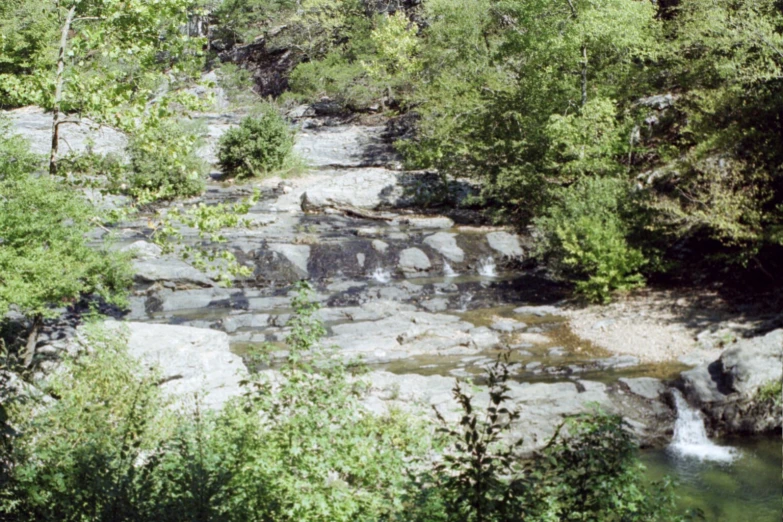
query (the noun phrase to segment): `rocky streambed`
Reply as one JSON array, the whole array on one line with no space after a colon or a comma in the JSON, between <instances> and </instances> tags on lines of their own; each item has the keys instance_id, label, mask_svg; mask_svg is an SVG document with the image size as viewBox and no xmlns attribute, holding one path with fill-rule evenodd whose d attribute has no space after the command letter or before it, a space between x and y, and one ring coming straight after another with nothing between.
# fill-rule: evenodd
<instances>
[{"instance_id":1,"label":"rocky streambed","mask_svg":"<svg viewBox=\"0 0 783 522\"><path fill-rule=\"evenodd\" d=\"M204 392L208 404L216 408L237 392L246 369L242 357L255 347L276 343L282 352L291 313L291 284L303 278L313 283L330 343L345 360L361 359L371 369L364 377L371 390L364 404L378 414L394 406L429 412L434 405L446 416L457 414L451 392L455 378L477 376L502 353L509 352L513 380L510 394L522 414L516 430L530 450L546 442L563 419L597 407L624 414L644 445L662 445L670 436L676 415L668 389L677 382L691 400L713 416L715 431L767 432L781 427L775 412L753 413L753 393L765 382L780 378L783 365L783 330L732 345L739 355L722 355L719 349L700 349L695 357L652 364L630 353L618 354L575 335L568 324L574 313L566 309L567 290L529 263L527 239L509 230L477 225L469 207L460 203L476 189L467 182L451 182L445 187L433 173L404 171L381 126L339 124L299 113L296 150L311 168L306 175L288 180L270 179L242 185L223 182L216 171L203 197L184 204L235 202L260 189L261 196L248 215L249 226L224 231L226 242L221 244L254 272L228 288L219 287L213 278L174 256L164 254L148 241L156 215L143 213L108 230L95 230L94 241L102 242L111 234L119 240L117 247L135 250L135 287L127 313L130 351L162 368L165 387L173 393ZM122 137L103 129L71 125L65 138L78 150L90 142L99 150L121 152ZM67 346L74 331L53 324L38 343L44 371ZM44 143L49 119L36 109L12 112L14 126L35 143ZM216 139L239 119L233 115L203 115L209 136L202 155L214 162ZM186 243L201 243L196 231L182 229ZM445 200L452 202L434 214L426 203ZM751 416L765 418L762 422L736 420ZM100 204L116 204L111 198L101 198Z\"/></svg>"}]
</instances>

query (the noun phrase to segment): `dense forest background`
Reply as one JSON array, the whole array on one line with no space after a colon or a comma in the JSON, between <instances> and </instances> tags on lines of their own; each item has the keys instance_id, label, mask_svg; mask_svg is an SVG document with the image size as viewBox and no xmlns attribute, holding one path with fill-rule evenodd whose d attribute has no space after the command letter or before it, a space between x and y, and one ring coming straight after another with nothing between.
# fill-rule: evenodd
<instances>
[{"instance_id":1,"label":"dense forest background","mask_svg":"<svg viewBox=\"0 0 783 522\"><path fill-rule=\"evenodd\" d=\"M255 80L257 91L281 104L327 100L352 113L384 112L392 116L399 147L411 168L436 169L446 177L469 177L482 181L482 196L469 204L488 209L493 219L523 228L534 224L538 254L555 272L577 282L577 288L591 298L604 301L612 290L633 288L662 275L692 282L698 277L750 280L765 286L778 281L783 241L783 146L781 142L783 47L783 16L779 1L688 0L653 2L630 0L497 1L481 0L431 0L423 2L373 2L362 0L232 0L195 3L166 1L166 9L118 13L119 29L78 31L69 57L62 110L109 114L109 107L124 107L133 100L147 101L160 91L163 76L149 73L168 70L167 87L205 67L234 61L256 72L254 76L230 64L222 65L224 84L236 86ZM45 0L15 0L0 7L0 104L7 108L30 104L52 107L63 8ZM161 36L176 30L171 19L184 10L209 24L207 41L179 39ZM116 38L122 58L95 52L98 40ZM134 25L136 33L120 34L122 23ZM76 3L88 11L92 2ZM120 40L135 37L133 46Z\"/></svg>"}]
</instances>

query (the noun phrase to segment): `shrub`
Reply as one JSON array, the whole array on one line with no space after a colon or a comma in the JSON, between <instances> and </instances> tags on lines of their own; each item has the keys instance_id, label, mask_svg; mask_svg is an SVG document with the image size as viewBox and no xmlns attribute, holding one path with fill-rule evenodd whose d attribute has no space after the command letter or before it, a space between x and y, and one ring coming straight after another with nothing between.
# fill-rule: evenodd
<instances>
[{"instance_id":1,"label":"shrub","mask_svg":"<svg viewBox=\"0 0 783 522\"><path fill-rule=\"evenodd\" d=\"M64 361L64 369L51 378L47 392L58 399L47 404L36 400L11 405L12 424L20 435L13 440L10 482L0 495L0 513L19 521L30 520L52 521L59 520L129 521L142 519L149 498L155 490L143 463L164 437L168 423L156 377L125 352L123 336L93 328L87 335L88 343L93 349L89 355Z\"/></svg>"},{"instance_id":2,"label":"shrub","mask_svg":"<svg viewBox=\"0 0 783 522\"><path fill-rule=\"evenodd\" d=\"M220 165L224 173L238 178L261 176L282 168L290 157L294 142L293 134L285 120L275 111L271 109L265 109L259 117L248 117L243 119L238 127L229 130L221 137L218 156Z\"/></svg>"},{"instance_id":3,"label":"shrub","mask_svg":"<svg viewBox=\"0 0 783 522\"><path fill-rule=\"evenodd\" d=\"M54 308L90 293L97 293L112 301L121 302L131 280L130 267L125 256L89 247L86 235L99 217L94 208L77 193L57 180L47 177L38 177L28 170L34 163L18 162L5 176L0 176L0 293L0 318L13 305L33 321L25 357L25 365L29 366L32 360L38 326L44 317L56 315ZM21 158L26 157L24 142L14 138L0 139L0 151L12 146L21 153Z\"/></svg>"},{"instance_id":4,"label":"shrub","mask_svg":"<svg viewBox=\"0 0 783 522\"><path fill-rule=\"evenodd\" d=\"M332 52L322 59L299 64L292 72L290 78L291 91L295 97L301 100L310 101L318 100L325 96L338 101L344 106L359 110L364 110L377 101L383 94L380 84L368 76L366 67L359 61L352 61L338 52Z\"/></svg>"},{"instance_id":5,"label":"shrub","mask_svg":"<svg viewBox=\"0 0 783 522\"><path fill-rule=\"evenodd\" d=\"M613 291L625 291L644 285L644 279L639 270L648 263L644 253L628 244L629 226L624 219L629 215L630 200L626 184L620 180L608 178L598 179L583 177L572 186L556 191L557 201L549 208L544 217L538 218L535 222L539 230L537 249L540 256L544 257L559 274L576 281L577 290L593 301L608 302Z\"/></svg>"},{"instance_id":6,"label":"shrub","mask_svg":"<svg viewBox=\"0 0 783 522\"><path fill-rule=\"evenodd\" d=\"M171 199L183 196L188 197L200 194L204 187L204 178L207 172L207 165L197 154L198 136L172 120L149 117L140 126L131 138L127 148L130 159L130 172L126 185L120 184L119 188L123 188L136 198L142 200Z\"/></svg>"},{"instance_id":7,"label":"shrub","mask_svg":"<svg viewBox=\"0 0 783 522\"><path fill-rule=\"evenodd\" d=\"M0 181L14 179L29 175L42 165L43 158L32 153L26 140L20 136L12 134L10 124L4 119L0 117L0 162Z\"/></svg>"}]
</instances>

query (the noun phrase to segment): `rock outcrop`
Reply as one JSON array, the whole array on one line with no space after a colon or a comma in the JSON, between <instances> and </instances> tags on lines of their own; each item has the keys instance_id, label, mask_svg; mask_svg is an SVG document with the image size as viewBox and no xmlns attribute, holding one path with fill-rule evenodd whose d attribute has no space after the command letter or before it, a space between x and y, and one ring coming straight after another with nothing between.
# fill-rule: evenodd
<instances>
[{"instance_id":1,"label":"rock outcrop","mask_svg":"<svg viewBox=\"0 0 783 522\"><path fill-rule=\"evenodd\" d=\"M168 395L175 398L183 407L189 407L198 395L201 407L209 409L220 409L228 399L241 393L240 382L246 377L247 371L240 357L230 351L228 334L214 330L179 326L131 322L122 323L110 321L104 324L109 328L126 329L128 338L128 353L161 373L162 389Z\"/></svg>"},{"instance_id":2,"label":"rock outcrop","mask_svg":"<svg viewBox=\"0 0 783 522\"><path fill-rule=\"evenodd\" d=\"M702 410L712 431L718 433L762 433L780 430L782 422L781 400L760 400L758 391L771 383L780 382L783 378L783 329L779 329L762 336L738 341L735 346L725 350L717 361L683 372L679 385L688 401Z\"/></svg>"}]
</instances>

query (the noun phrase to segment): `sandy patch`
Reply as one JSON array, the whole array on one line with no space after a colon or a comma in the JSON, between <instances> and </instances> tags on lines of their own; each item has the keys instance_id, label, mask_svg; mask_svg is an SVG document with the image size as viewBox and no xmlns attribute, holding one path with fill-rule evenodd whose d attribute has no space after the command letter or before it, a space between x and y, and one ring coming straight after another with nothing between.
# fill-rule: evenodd
<instances>
[{"instance_id":1,"label":"sandy patch","mask_svg":"<svg viewBox=\"0 0 783 522\"><path fill-rule=\"evenodd\" d=\"M687 364L697 364L716 359L725 348L729 347L740 337L752 335L754 331L781 318L780 310L766 302L728 302L715 292L680 290L647 290L618 300L608 305L591 305L584 307L566 307L563 313L568 319L573 333L613 353L633 355L645 362L661 362L678 360Z\"/></svg>"}]
</instances>

